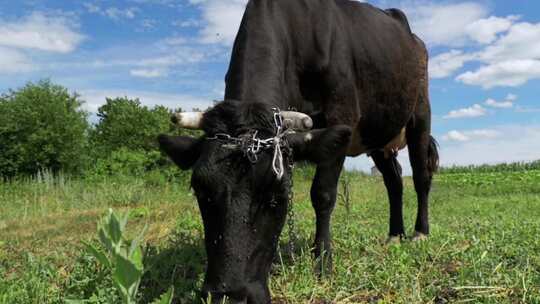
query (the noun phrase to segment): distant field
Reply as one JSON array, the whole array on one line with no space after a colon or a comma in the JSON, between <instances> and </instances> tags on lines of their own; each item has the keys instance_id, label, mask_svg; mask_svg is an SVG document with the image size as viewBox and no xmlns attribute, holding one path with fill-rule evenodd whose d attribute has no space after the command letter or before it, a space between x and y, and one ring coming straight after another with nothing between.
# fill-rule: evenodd
<instances>
[{"instance_id":1,"label":"distant field","mask_svg":"<svg viewBox=\"0 0 540 304\"><path fill-rule=\"evenodd\" d=\"M536 167L481 170L462 168L449 169L435 179L430 207L432 235L428 241L419 243L404 242L399 245L385 245L388 216L388 205L385 190L380 177L369 177L354 173L346 173L342 179L350 185L350 203L347 207L341 197L333 217L334 260L334 274L320 281L312 274L312 261L309 253L314 226L314 217L309 198L309 191L312 169L297 170L295 178L295 223L298 240L294 260L287 254L287 227L283 232L280 252L273 269L270 282L274 303L540 303L540 169ZM141 303L146 303L174 284L177 303L193 303L203 278L205 261L202 226L195 201L186 182L169 182L157 172L143 177L119 177L76 180L43 176L38 179L0 184L0 303L62 303L69 298L86 298L91 303L117 303L118 299L108 273L82 252L81 240L94 240L97 220L110 207L131 212L130 231L135 232L148 222L146 265L151 265L141 287ZM405 178L405 213L408 233L411 234L416 211L416 199L410 178Z\"/></svg>"}]
</instances>

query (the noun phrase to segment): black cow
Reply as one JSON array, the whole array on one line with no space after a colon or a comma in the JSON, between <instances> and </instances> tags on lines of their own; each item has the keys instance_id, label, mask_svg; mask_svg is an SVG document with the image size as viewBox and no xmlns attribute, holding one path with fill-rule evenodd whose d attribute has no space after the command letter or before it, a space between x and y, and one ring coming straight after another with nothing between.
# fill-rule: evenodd
<instances>
[{"instance_id":1,"label":"black cow","mask_svg":"<svg viewBox=\"0 0 540 304\"><path fill-rule=\"evenodd\" d=\"M435 140L431 136L431 115L428 95L427 52L423 42L412 33L404 14L397 9L381 10L370 5L347 0L251 0L248 4L235 42L226 81L225 101L203 114L185 113L176 115L176 119L181 126L204 129L205 136L198 138L160 136L160 143L165 152L183 169L193 168L192 181L204 223L208 264L203 291L217 301L226 296L236 303L271 303L267 280L276 246L286 215L289 186L291 153L295 160L306 159L318 164L310 195L316 215L314 254L321 267L331 267L330 219L335 204L337 184L345 157L369 153L382 173L390 201L390 239L401 239L405 234L402 216L402 190L401 168L396 159L397 151L408 145L415 187L418 197L418 210L414 239L421 239L429 234L428 215L428 198L432 177L438 166L438 154ZM277 108L296 110L310 115L313 121L297 113L281 113L291 126L302 129L313 125L316 130L300 133L283 132L276 118Z\"/></svg>"}]
</instances>

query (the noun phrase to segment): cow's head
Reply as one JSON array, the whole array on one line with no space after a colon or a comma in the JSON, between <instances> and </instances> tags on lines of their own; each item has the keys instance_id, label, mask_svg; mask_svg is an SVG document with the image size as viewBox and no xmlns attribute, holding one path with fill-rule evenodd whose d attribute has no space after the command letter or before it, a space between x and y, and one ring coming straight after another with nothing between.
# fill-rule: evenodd
<instances>
[{"instance_id":1,"label":"cow's head","mask_svg":"<svg viewBox=\"0 0 540 304\"><path fill-rule=\"evenodd\" d=\"M200 128L206 133L201 138L159 136L160 147L180 168L193 170L191 182L197 198L204 225L208 265L203 290L203 298L210 294L216 303L226 296L233 303L268 303L270 299L267 281L273 257L286 216L289 192L291 151L295 160L307 160L317 163L328 161L343 154L348 143L351 131L348 127L340 126L324 129L284 134L280 141L284 171L281 178L274 168L281 163L275 156L276 150L273 144L268 145L256 154L256 160L245 150L251 145L253 136L261 140L274 138L277 133L274 108L261 103L246 103L234 101L224 101L204 113L180 113L173 118L181 127ZM280 112L285 119L285 123L297 129L311 129L312 123L308 115L294 112ZM224 134L239 139L245 139L247 144L228 139Z\"/></svg>"}]
</instances>

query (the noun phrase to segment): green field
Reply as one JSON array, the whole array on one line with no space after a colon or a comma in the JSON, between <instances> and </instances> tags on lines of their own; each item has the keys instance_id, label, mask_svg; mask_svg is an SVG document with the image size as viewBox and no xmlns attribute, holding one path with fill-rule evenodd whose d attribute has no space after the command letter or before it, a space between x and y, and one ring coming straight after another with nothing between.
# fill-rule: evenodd
<instances>
[{"instance_id":1,"label":"green field","mask_svg":"<svg viewBox=\"0 0 540 304\"><path fill-rule=\"evenodd\" d=\"M310 168L296 171L294 208L297 239L294 258L287 251L287 228L283 231L280 251L273 268L270 283L275 303L540 303L540 170L449 170L435 178L430 208L432 234L428 241L416 243L406 241L396 245L386 245L388 206L385 190L380 177L370 177L354 173L344 173L342 186L348 182L350 190L350 204L341 195L333 217L334 273L321 281L312 272L313 263L309 253L314 226L314 217L309 198L310 181L313 173ZM96 222L109 207L130 212L129 231L134 234L148 224L145 265L149 267L141 285L140 302L147 303L165 291L172 284L176 287L175 303L192 303L202 282L205 260L202 228L195 200L185 179L169 180L155 172L140 177L126 176L73 179L61 176L54 178L46 174L34 179L0 183L0 303L64 303L66 299L90 299L87 303L118 303L119 299L108 273L82 251L82 240L96 241ZM416 201L411 179L406 177L405 204L407 231L411 235L416 208Z\"/></svg>"}]
</instances>

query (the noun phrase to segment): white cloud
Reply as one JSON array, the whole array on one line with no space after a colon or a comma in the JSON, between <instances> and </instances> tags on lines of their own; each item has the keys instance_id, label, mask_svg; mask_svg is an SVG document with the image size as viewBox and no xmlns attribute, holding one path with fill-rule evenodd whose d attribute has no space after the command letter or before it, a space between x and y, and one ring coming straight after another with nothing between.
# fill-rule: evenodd
<instances>
[{"instance_id":1,"label":"white cloud","mask_svg":"<svg viewBox=\"0 0 540 304\"><path fill-rule=\"evenodd\" d=\"M528 60L512 60L504 61L482 66L477 71L467 71L459 76L455 79L469 85L474 85L481 86L486 89L490 89L498 86L517 87L522 85L533 79L540 79L540 60L526 59Z\"/></svg>"},{"instance_id":2,"label":"white cloud","mask_svg":"<svg viewBox=\"0 0 540 304\"><path fill-rule=\"evenodd\" d=\"M151 30L155 29L158 23L158 21L154 19L144 19L143 21L142 19L141 26L142 26L144 30Z\"/></svg>"},{"instance_id":3,"label":"white cloud","mask_svg":"<svg viewBox=\"0 0 540 304\"><path fill-rule=\"evenodd\" d=\"M193 63L197 63L202 61L208 58L207 54L190 49L180 49L178 50L171 50L171 54L156 57L143 59L138 61L134 61L124 62L130 65L134 65L144 67L153 67L157 66L162 67L168 67Z\"/></svg>"},{"instance_id":4,"label":"white cloud","mask_svg":"<svg viewBox=\"0 0 540 304\"><path fill-rule=\"evenodd\" d=\"M473 40L479 43L484 44L489 44L497 39L497 34L505 32L509 30L514 22L520 18L517 16L510 16L503 18L492 16L486 19L481 19L474 22L466 26L465 30L468 36Z\"/></svg>"},{"instance_id":5,"label":"white cloud","mask_svg":"<svg viewBox=\"0 0 540 304\"><path fill-rule=\"evenodd\" d=\"M531 161L540 159L540 126L536 125L508 125L495 127L493 131L498 132L497 136L486 137L463 142L450 142L447 144L441 144L441 164L445 166L458 165L469 165L492 164L510 162L527 161Z\"/></svg>"},{"instance_id":6,"label":"white cloud","mask_svg":"<svg viewBox=\"0 0 540 304\"><path fill-rule=\"evenodd\" d=\"M506 32L519 17L513 15L505 17L489 16L489 12L488 8L480 3L469 1L453 3L436 3L435 1L415 0L401 1L400 8L406 12L413 31L419 35L430 47L439 46L449 46L453 47L464 46L470 44L488 44L496 40L498 34ZM394 5L394 3L387 3Z\"/></svg>"},{"instance_id":7,"label":"white cloud","mask_svg":"<svg viewBox=\"0 0 540 304\"><path fill-rule=\"evenodd\" d=\"M197 19L191 18L190 19L182 20L178 20L174 21L171 23L173 26L184 27L200 27L201 25L201 21Z\"/></svg>"},{"instance_id":8,"label":"white cloud","mask_svg":"<svg viewBox=\"0 0 540 304\"><path fill-rule=\"evenodd\" d=\"M452 130L442 137L444 141L466 142L476 140L489 139L493 139L502 135L499 131L487 129L481 129L479 130L474 130L464 131Z\"/></svg>"},{"instance_id":9,"label":"white cloud","mask_svg":"<svg viewBox=\"0 0 540 304\"><path fill-rule=\"evenodd\" d=\"M190 3L194 5L200 4L203 3L208 2L208 0L189 0L189 4Z\"/></svg>"},{"instance_id":10,"label":"white cloud","mask_svg":"<svg viewBox=\"0 0 540 304\"><path fill-rule=\"evenodd\" d=\"M513 94L511 94L511 93L507 95L506 99L507 101L511 101L513 102L517 101L518 97L517 95Z\"/></svg>"},{"instance_id":11,"label":"white cloud","mask_svg":"<svg viewBox=\"0 0 540 304\"><path fill-rule=\"evenodd\" d=\"M83 5L87 10L90 13L98 13L102 10L101 9L98 5L91 3L84 3Z\"/></svg>"},{"instance_id":12,"label":"white cloud","mask_svg":"<svg viewBox=\"0 0 540 304\"><path fill-rule=\"evenodd\" d=\"M189 0L193 4L200 5L202 12L202 16L205 23L200 32L200 40L204 43L218 43L227 46L232 45L238 31L247 0Z\"/></svg>"},{"instance_id":13,"label":"white cloud","mask_svg":"<svg viewBox=\"0 0 540 304\"><path fill-rule=\"evenodd\" d=\"M184 38L185 37L174 36L172 37L170 37L163 40L164 43L168 45L175 46L180 45L184 45L188 43L188 39Z\"/></svg>"},{"instance_id":14,"label":"white cloud","mask_svg":"<svg viewBox=\"0 0 540 304\"><path fill-rule=\"evenodd\" d=\"M499 102L495 100L490 98L485 101L485 104L488 106L496 108L511 108L513 107L513 103L509 101L503 101Z\"/></svg>"},{"instance_id":15,"label":"white cloud","mask_svg":"<svg viewBox=\"0 0 540 304\"><path fill-rule=\"evenodd\" d=\"M471 39L469 31L476 34L473 24L488 16L488 11L485 7L478 3L471 2L453 3L437 3L422 1L407 1L400 7L406 12L412 28L430 47L437 46L463 46ZM468 27L472 27L472 29L467 30Z\"/></svg>"},{"instance_id":16,"label":"white cloud","mask_svg":"<svg viewBox=\"0 0 540 304\"><path fill-rule=\"evenodd\" d=\"M88 112L97 113L98 108L106 102L106 98L125 97L133 99L138 98L143 105L149 106L162 105L172 109L180 107L184 110L190 110L194 108L205 109L212 105L212 100L200 97L178 94L167 94L143 91L123 90L83 90L79 93L81 94L81 99L87 102L83 105Z\"/></svg>"},{"instance_id":17,"label":"white cloud","mask_svg":"<svg viewBox=\"0 0 540 304\"><path fill-rule=\"evenodd\" d=\"M519 60L540 59L540 23L534 24L523 22L513 25L508 32L492 45L487 47L479 56L482 61L491 63L496 62L512 60Z\"/></svg>"},{"instance_id":18,"label":"white cloud","mask_svg":"<svg viewBox=\"0 0 540 304\"><path fill-rule=\"evenodd\" d=\"M450 113L443 117L446 119L467 118L471 118L483 116L487 114L487 112L485 108L478 104L476 104L471 107L450 111Z\"/></svg>"},{"instance_id":19,"label":"white cloud","mask_svg":"<svg viewBox=\"0 0 540 304\"><path fill-rule=\"evenodd\" d=\"M127 19L135 19L136 15L139 10L137 7L131 7L122 9L115 7L103 8L96 4L90 3L83 3L84 6L89 13L102 15L114 20Z\"/></svg>"},{"instance_id":20,"label":"white cloud","mask_svg":"<svg viewBox=\"0 0 540 304\"><path fill-rule=\"evenodd\" d=\"M108 8L103 11L104 15L105 15L112 19L120 19L124 18L127 19L131 19L135 18L137 10L139 9L133 7L124 9L120 9L115 7L110 7L112 8Z\"/></svg>"},{"instance_id":21,"label":"white cloud","mask_svg":"<svg viewBox=\"0 0 540 304\"><path fill-rule=\"evenodd\" d=\"M182 0L128 0L128 1L140 4L162 5L172 8L182 8L184 4L181 2L185 2Z\"/></svg>"},{"instance_id":22,"label":"white cloud","mask_svg":"<svg viewBox=\"0 0 540 304\"><path fill-rule=\"evenodd\" d=\"M130 71L130 75L135 76L133 77L150 78L155 78L167 76L167 72L165 70L159 69L134 69Z\"/></svg>"},{"instance_id":23,"label":"white cloud","mask_svg":"<svg viewBox=\"0 0 540 304\"><path fill-rule=\"evenodd\" d=\"M430 59L429 64L429 73L430 77L435 79L440 78L444 78L449 76L459 69L463 67L466 62L472 60L475 55L473 54L466 54L459 50L450 50L449 52L443 53L436 56Z\"/></svg>"},{"instance_id":24,"label":"white cloud","mask_svg":"<svg viewBox=\"0 0 540 304\"><path fill-rule=\"evenodd\" d=\"M30 59L23 53L17 50L1 47L0 48L0 64L1 68L0 70L0 74L11 74L31 71L35 69Z\"/></svg>"},{"instance_id":25,"label":"white cloud","mask_svg":"<svg viewBox=\"0 0 540 304\"><path fill-rule=\"evenodd\" d=\"M498 108L512 108L517 100L517 96L513 94L508 94L506 98L502 101L497 101L491 98L487 99L485 102L486 105L491 107Z\"/></svg>"},{"instance_id":26,"label":"white cloud","mask_svg":"<svg viewBox=\"0 0 540 304\"><path fill-rule=\"evenodd\" d=\"M456 77L456 80L469 85L481 86L486 89L505 86L510 87L517 87L522 85L533 79L540 79L540 23L536 24L521 22L512 25L506 33L499 39L479 52L475 53L474 59L483 63L480 67L473 71L468 71Z\"/></svg>"},{"instance_id":27,"label":"white cloud","mask_svg":"<svg viewBox=\"0 0 540 304\"><path fill-rule=\"evenodd\" d=\"M25 49L34 49L51 52L68 53L73 51L83 41L84 36L77 31L77 25L75 21L71 20L64 16L56 16L46 15L40 12L35 12L30 15L18 21L8 22L0 20L0 46Z\"/></svg>"},{"instance_id":28,"label":"white cloud","mask_svg":"<svg viewBox=\"0 0 540 304\"><path fill-rule=\"evenodd\" d=\"M452 130L454 131L451 131L444 136L443 137L444 140L461 141L468 141L469 139L469 137L468 137L462 133L456 130Z\"/></svg>"},{"instance_id":29,"label":"white cloud","mask_svg":"<svg viewBox=\"0 0 540 304\"><path fill-rule=\"evenodd\" d=\"M510 15L505 17L489 16L489 11L487 7L479 3L469 2L436 4L421 0L408 0L401 3L401 7L408 15L413 30L431 47L439 46L468 47L482 45L488 45L479 51L471 53L466 53L460 50L452 50L432 58L430 64L430 74L432 78L443 78L451 76L468 62L472 61L481 63L479 67L465 72L456 77L457 81L470 85L481 86L486 89L503 86L512 87L520 86L531 80L540 78L540 23L534 24L526 22L519 22L520 16Z\"/></svg>"}]
</instances>

